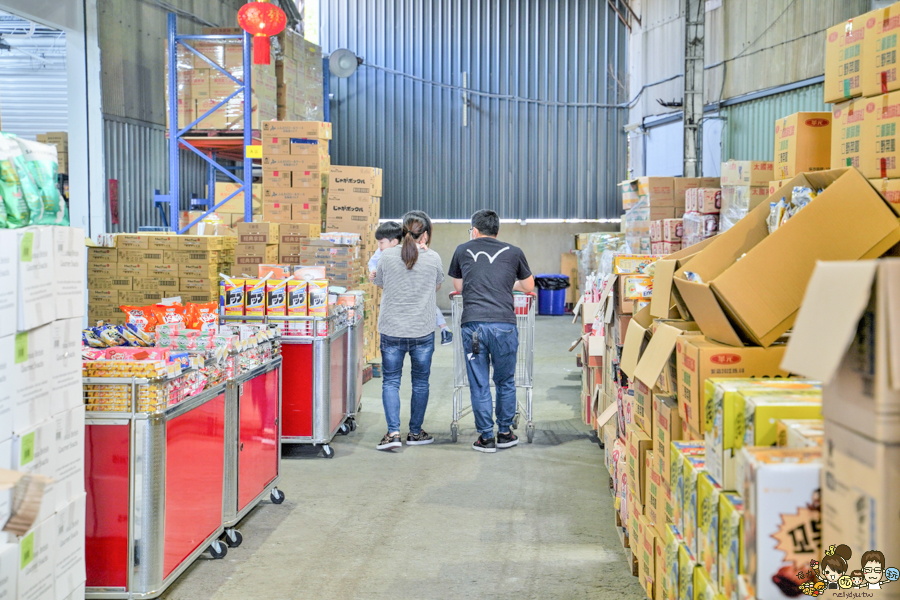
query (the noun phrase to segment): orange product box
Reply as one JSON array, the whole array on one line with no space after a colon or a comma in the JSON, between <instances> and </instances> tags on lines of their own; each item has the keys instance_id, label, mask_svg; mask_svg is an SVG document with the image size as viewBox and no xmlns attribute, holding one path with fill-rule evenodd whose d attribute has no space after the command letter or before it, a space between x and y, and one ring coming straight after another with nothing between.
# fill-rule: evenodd
<instances>
[{"instance_id":1,"label":"orange product box","mask_svg":"<svg viewBox=\"0 0 900 600\"><path fill-rule=\"evenodd\" d=\"M308 316L308 304L307 281L289 280L287 284L286 316L291 317L304 317ZM289 332L296 335L306 335L308 331L307 322L289 322L285 329Z\"/></svg>"},{"instance_id":2,"label":"orange product box","mask_svg":"<svg viewBox=\"0 0 900 600\"><path fill-rule=\"evenodd\" d=\"M292 267L285 265L260 264L258 267L258 275L261 279L271 273L272 273L270 279L286 279L292 277Z\"/></svg>"},{"instance_id":3,"label":"orange product box","mask_svg":"<svg viewBox=\"0 0 900 600\"><path fill-rule=\"evenodd\" d=\"M245 303L244 314L247 316L264 316L266 313L266 281L259 279L245 279Z\"/></svg>"},{"instance_id":4,"label":"orange product box","mask_svg":"<svg viewBox=\"0 0 900 600\"><path fill-rule=\"evenodd\" d=\"M282 316L286 315L287 295L287 288L288 280L284 279L269 279L266 283L266 314L271 315Z\"/></svg>"},{"instance_id":5,"label":"orange product box","mask_svg":"<svg viewBox=\"0 0 900 600\"><path fill-rule=\"evenodd\" d=\"M244 279L224 279L220 283L220 303L226 316L243 315L245 306L244 296L245 296Z\"/></svg>"}]
</instances>

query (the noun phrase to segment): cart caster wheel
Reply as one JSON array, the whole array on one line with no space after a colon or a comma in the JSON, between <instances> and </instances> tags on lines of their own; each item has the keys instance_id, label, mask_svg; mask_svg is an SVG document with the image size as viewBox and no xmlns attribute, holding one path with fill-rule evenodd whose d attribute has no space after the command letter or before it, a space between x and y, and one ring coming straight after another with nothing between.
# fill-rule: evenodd
<instances>
[{"instance_id":1,"label":"cart caster wheel","mask_svg":"<svg viewBox=\"0 0 900 600\"><path fill-rule=\"evenodd\" d=\"M221 542L217 540L212 542L209 548L209 553L213 559L221 559L225 557L227 553L227 549L226 545Z\"/></svg>"},{"instance_id":2,"label":"cart caster wheel","mask_svg":"<svg viewBox=\"0 0 900 600\"><path fill-rule=\"evenodd\" d=\"M342 435L348 435L350 431L350 427L347 423L343 423L339 429L339 433Z\"/></svg>"},{"instance_id":3,"label":"cart caster wheel","mask_svg":"<svg viewBox=\"0 0 900 600\"><path fill-rule=\"evenodd\" d=\"M514 429L518 429L519 423L519 413L516 413L516 414L512 423L512 428Z\"/></svg>"},{"instance_id":4,"label":"cart caster wheel","mask_svg":"<svg viewBox=\"0 0 900 600\"><path fill-rule=\"evenodd\" d=\"M285 494L281 491L274 487L270 494L270 499L272 503L276 504L280 504L284 502L285 498Z\"/></svg>"},{"instance_id":5,"label":"cart caster wheel","mask_svg":"<svg viewBox=\"0 0 900 600\"><path fill-rule=\"evenodd\" d=\"M225 537L224 541L229 548L236 548L241 545L243 540L241 532L233 528L225 530Z\"/></svg>"},{"instance_id":6,"label":"cart caster wheel","mask_svg":"<svg viewBox=\"0 0 900 600\"><path fill-rule=\"evenodd\" d=\"M526 427L526 434L528 443L533 443L534 434L535 432L535 428L533 424L529 423Z\"/></svg>"},{"instance_id":7,"label":"cart caster wheel","mask_svg":"<svg viewBox=\"0 0 900 600\"><path fill-rule=\"evenodd\" d=\"M456 443L458 439L458 425L454 423L455 424L451 424L451 442Z\"/></svg>"},{"instance_id":8,"label":"cart caster wheel","mask_svg":"<svg viewBox=\"0 0 900 600\"><path fill-rule=\"evenodd\" d=\"M352 420L350 420L349 424L351 433L352 432L355 432L357 429L357 424L354 418L353 420Z\"/></svg>"},{"instance_id":9,"label":"cart caster wheel","mask_svg":"<svg viewBox=\"0 0 900 600\"><path fill-rule=\"evenodd\" d=\"M333 448L330 447L330 445L323 445L322 448L323 456L328 459L329 459L333 458L335 453Z\"/></svg>"}]
</instances>

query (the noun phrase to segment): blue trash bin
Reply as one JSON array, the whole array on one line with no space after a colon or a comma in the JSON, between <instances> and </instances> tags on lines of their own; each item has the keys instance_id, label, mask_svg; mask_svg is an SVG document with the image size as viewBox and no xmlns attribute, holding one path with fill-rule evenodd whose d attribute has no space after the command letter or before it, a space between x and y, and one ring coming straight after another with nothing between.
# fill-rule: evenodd
<instances>
[{"instance_id":1,"label":"blue trash bin","mask_svg":"<svg viewBox=\"0 0 900 600\"><path fill-rule=\"evenodd\" d=\"M538 314L543 315L565 315L565 306L566 288L569 287L569 277L561 274L541 274L535 276L535 282L538 289Z\"/></svg>"}]
</instances>

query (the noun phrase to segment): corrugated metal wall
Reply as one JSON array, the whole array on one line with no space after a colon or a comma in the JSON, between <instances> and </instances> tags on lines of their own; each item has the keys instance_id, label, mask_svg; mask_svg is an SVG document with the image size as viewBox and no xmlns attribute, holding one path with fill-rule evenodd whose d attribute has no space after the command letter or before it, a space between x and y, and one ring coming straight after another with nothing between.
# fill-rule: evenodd
<instances>
[{"instance_id":1,"label":"corrugated metal wall","mask_svg":"<svg viewBox=\"0 0 900 600\"><path fill-rule=\"evenodd\" d=\"M463 104L461 91L444 89L364 66L348 79L331 78L334 163L383 167L385 175L382 217L398 217L411 208L425 209L433 218L467 218L477 209L490 207L506 218L599 218L619 216L616 183L626 175L625 110L551 106L471 95L467 126L463 126ZM627 30L605 0L331 0L323 10L322 46L327 52L346 47L374 64L428 80L460 87L466 72L469 89L553 102L617 104L626 100L625 46Z\"/></svg>"},{"instance_id":2,"label":"corrugated metal wall","mask_svg":"<svg viewBox=\"0 0 900 600\"><path fill-rule=\"evenodd\" d=\"M0 121L3 130L32 140L39 133L68 130L68 108L65 33L39 27L33 38L24 39L7 39L13 50L0 50ZM26 21L11 17L0 20L0 31L23 33L28 27Z\"/></svg>"},{"instance_id":3,"label":"corrugated metal wall","mask_svg":"<svg viewBox=\"0 0 900 600\"><path fill-rule=\"evenodd\" d=\"M723 129L723 160L774 160L774 129L776 120L796 112L805 111L831 111L830 105L826 105L823 100L824 94L823 84L816 84L722 108L722 113L726 119L726 125Z\"/></svg>"},{"instance_id":4,"label":"corrugated metal wall","mask_svg":"<svg viewBox=\"0 0 900 600\"><path fill-rule=\"evenodd\" d=\"M106 189L106 200L108 232L136 232L139 226L163 226L160 215L153 202L154 189L167 194L169 185L166 132L162 126L129 121L107 115L104 119L104 147L106 178L116 180L118 185L119 225L112 224L109 197L109 184ZM180 203L182 210L188 210L191 194L202 197L205 193L206 175L206 163L199 157L184 149L180 157L181 196Z\"/></svg>"}]
</instances>

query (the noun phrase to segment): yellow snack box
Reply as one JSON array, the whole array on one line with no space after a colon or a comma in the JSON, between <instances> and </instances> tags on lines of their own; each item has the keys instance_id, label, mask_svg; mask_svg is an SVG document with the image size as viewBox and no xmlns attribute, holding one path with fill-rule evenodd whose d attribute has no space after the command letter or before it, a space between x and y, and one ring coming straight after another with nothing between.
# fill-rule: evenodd
<instances>
[{"instance_id":1,"label":"yellow snack box","mask_svg":"<svg viewBox=\"0 0 900 600\"><path fill-rule=\"evenodd\" d=\"M239 316L244 315L245 301L244 303L245 290L244 286L245 282L243 279L223 279L220 283L220 304L223 308L224 315L229 316Z\"/></svg>"},{"instance_id":2,"label":"yellow snack box","mask_svg":"<svg viewBox=\"0 0 900 600\"><path fill-rule=\"evenodd\" d=\"M266 281L258 279L245 279L245 316L265 316L266 312Z\"/></svg>"}]
</instances>

